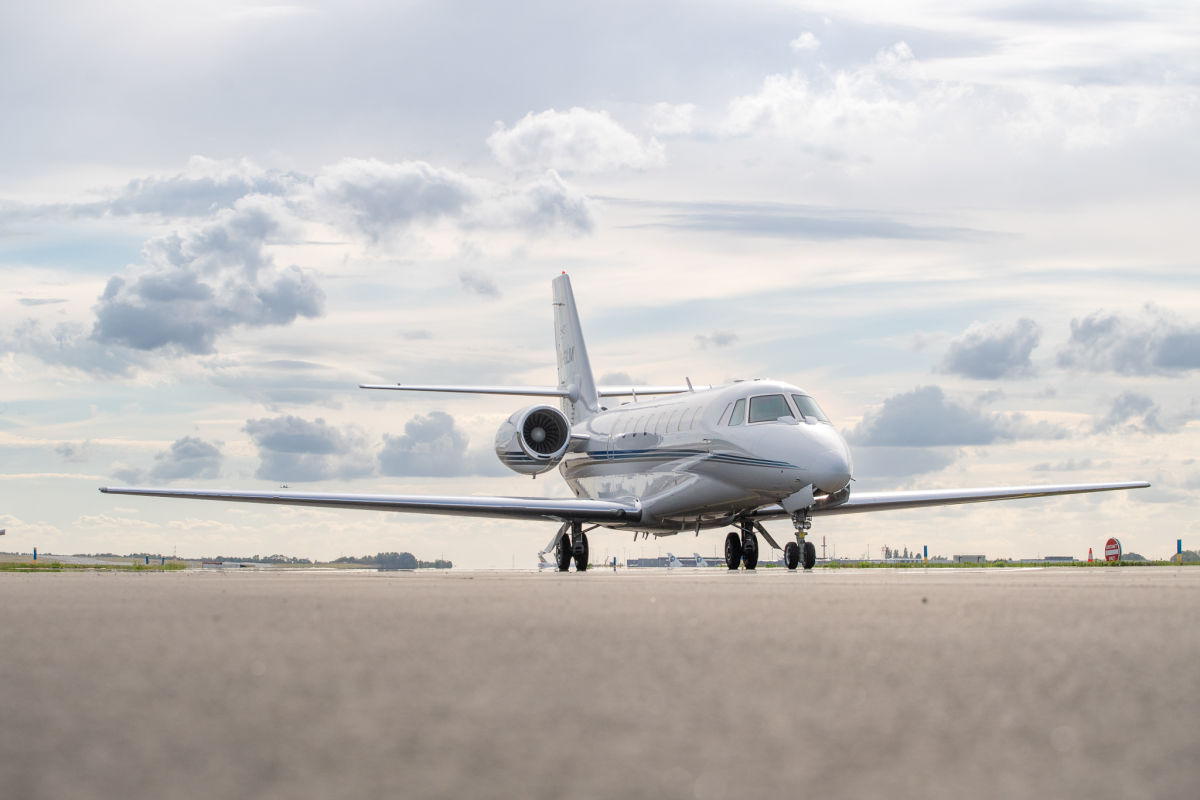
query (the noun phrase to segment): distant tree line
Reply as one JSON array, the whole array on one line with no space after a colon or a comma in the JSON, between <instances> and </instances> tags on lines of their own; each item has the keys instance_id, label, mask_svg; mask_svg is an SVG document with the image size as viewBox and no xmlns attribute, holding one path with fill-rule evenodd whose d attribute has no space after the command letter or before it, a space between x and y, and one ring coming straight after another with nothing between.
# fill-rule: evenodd
<instances>
[{"instance_id":1,"label":"distant tree line","mask_svg":"<svg viewBox=\"0 0 1200 800\"><path fill-rule=\"evenodd\" d=\"M380 552L372 556L364 556L360 557L346 556L336 559L331 563L340 564L353 564L384 569L405 569L409 570L423 568L449 569L453 566L451 561L439 559L432 561L421 561L408 552L399 553L395 552Z\"/></svg>"},{"instance_id":2,"label":"distant tree line","mask_svg":"<svg viewBox=\"0 0 1200 800\"><path fill-rule=\"evenodd\" d=\"M257 555L250 557L228 557L219 555L213 560L222 561L274 564L293 564L310 565L313 563L310 559L277 554L263 556Z\"/></svg>"}]
</instances>

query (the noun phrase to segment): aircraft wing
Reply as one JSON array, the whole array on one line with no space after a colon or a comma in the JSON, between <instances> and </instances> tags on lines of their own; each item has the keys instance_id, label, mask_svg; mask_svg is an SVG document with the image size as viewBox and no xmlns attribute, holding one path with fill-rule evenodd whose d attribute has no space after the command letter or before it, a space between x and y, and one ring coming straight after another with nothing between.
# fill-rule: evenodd
<instances>
[{"instance_id":1,"label":"aircraft wing","mask_svg":"<svg viewBox=\"0 0 1200 800\"><path fill-rule=\"evenodd\" d=\"M819 497L812 515L830 515L983 502L1144 488L1151 486L1146 482L1123 482L1117 483L980 488L968 489L926 490L852 493L843 503L821 506ZM749 516L755 518L784 518L790 516L780 505L769 505L758 509Z\"/></svg>"},{"instance_id":2,"label":"aircraft wing","mask_svg":"<svg viewBox=\"0 0 1200 800\"><path fill-rule=\"evenodd\" d=\"M357 509L513 519L539 519L559 521L606 522L638 521L642 508L635 502L627 503L597 500L470 496L428 496L285 492L218 491L129 487L101 487L100 492L114 494L285 505Z\"/></svg>"}]
</instances>

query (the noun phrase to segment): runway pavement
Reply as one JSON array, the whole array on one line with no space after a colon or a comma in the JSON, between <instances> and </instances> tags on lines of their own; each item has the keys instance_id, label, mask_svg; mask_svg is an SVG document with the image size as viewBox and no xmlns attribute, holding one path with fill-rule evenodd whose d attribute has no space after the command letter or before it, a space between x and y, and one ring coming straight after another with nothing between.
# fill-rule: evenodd
<instances>
[{"instance_id":1,"label":"runway pavement","mask_svg":"<svg viewBox=\"0 0 1200 800\"><path fill-rule=\"evenodd\" d=\"M584 797L1185 797L1200 785L1200 568L1127 569L761 571L757 574L689 570L574 574L215 571L145 574L0 574L0 796L5 798Z\"/></svg>"}]
</instances>

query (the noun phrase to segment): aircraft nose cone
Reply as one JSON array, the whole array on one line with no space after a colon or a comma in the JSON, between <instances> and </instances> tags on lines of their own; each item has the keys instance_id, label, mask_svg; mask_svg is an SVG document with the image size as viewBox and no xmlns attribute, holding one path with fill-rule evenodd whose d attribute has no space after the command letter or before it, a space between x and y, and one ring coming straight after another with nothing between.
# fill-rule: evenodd
<instances>
[{"instance_id":1,"label":"aircraft nose cone","mask_svg":"<svg viewBox=\"0 0 1200 800\"><path fill-rule=\"evenodd\" d=\"M827 449L815 465L814 485L817 489L831 494L840 491L849 483L852 476L852 467L850 455L846 444L839 440L836 445Z\"/></svg>"}]
</instances>

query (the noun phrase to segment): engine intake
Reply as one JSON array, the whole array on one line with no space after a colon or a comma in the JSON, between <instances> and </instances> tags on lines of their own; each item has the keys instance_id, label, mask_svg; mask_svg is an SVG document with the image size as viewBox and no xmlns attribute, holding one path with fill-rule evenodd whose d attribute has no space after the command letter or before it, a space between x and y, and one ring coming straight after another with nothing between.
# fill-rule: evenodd
<instances>
[{"instance_id":1,"label":"engine intake","mask_svg":"<svg viewBox=\"0 0 1200 800\"><path fill-rule=\"evenodd\" d=\"M517 411L500 426L495 439L495 451L499 459L508 467L521 474L536 475L554 468L565 454L570 444L571 426L565 415L556 407L545 405L534 405Z\"/></svg>"}]
</instances>

